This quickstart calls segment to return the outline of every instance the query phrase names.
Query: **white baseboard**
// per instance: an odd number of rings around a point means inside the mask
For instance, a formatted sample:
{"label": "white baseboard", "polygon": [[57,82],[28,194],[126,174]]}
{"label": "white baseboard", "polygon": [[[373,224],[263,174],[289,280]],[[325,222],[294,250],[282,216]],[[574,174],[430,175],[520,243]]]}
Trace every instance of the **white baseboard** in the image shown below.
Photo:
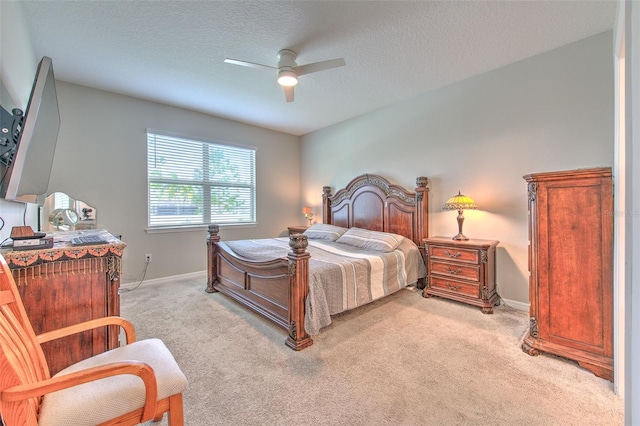
{"label": "white baseboard", "polygon": [[503,298],[501,298],[501,304],[503,304],[517,310],[529,312],[530,308],[530,304],[514,300],[507,299]]}
{"label": "white baseboard", "polygon": [[[203,279],[206,286],[207,272],[205,271],[199,271],[195,272],[177,275],[146,280],[142,281],[144,285],[154,285],[164,283],[171,281],[175,281],[183,279]],[[132,287],[138,285],[139,281],[130,281],[121,284],[121,288]]]}

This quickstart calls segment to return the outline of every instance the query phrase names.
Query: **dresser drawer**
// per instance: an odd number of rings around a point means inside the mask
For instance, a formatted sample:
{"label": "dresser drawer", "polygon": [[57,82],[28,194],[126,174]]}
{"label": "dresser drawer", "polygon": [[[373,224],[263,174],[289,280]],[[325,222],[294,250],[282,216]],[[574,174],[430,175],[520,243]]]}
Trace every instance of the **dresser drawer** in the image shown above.
{"label": "dresser drawer", "polygon": [[430,280],[430,284],[431,288],[443,290],[449,292],[449,293],[462,294],[474,297],[479,297],[479,285],[469,282],[465,282],[457,280],[449,279],[442,277],[431,276]]}
{"label": "dresser drawer", "polygon": [[448,246],[429,246],[429,256],[433,258],[453,260],[461,262],[479,264],[480,259],[479,256],[479,251],[474,249],[467,249]]}
{"label": "dresser drawer", "polygon": [[442,275],[453,278],[472,280],[476,282],[480,281],[480,266],[461,263],[451,263],[433,260],[430,260],[430,273]]}

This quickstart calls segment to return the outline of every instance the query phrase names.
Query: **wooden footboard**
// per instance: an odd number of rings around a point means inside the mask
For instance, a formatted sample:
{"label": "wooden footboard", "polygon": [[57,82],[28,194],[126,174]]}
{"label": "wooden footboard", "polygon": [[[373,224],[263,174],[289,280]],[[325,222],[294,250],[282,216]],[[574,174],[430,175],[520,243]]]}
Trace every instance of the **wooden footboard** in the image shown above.
{"label": "wooden footboard", "polygon": [[276,259],[264,262],[257,262],[239,257],[220,244],[219,225],[213,224],[208,226],[207,250],[208,278],[206,291],[211,293],[218,291],[268,318],[288,331],[288,335],[285,344],[295,350],[301,350],[314,343],[304,329],[305,301],[308,291],[309,263],[310,254],[306,251],[308,245],[307,236],[300,234],[291,235],[289,245],[292,250],[285,259]]}

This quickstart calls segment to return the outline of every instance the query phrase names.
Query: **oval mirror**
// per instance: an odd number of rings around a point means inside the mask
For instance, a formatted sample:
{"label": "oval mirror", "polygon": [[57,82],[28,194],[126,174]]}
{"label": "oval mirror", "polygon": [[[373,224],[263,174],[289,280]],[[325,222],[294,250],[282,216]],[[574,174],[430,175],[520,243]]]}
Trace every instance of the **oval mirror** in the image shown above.
{"label": "oval mirror", "polygon": [[57,230],[70,230],[79,221],[79,217],[78,213],[74,210],[66,208],[68,209],[57,209],[53,210],[49,217],[49,223],[54,226],[55,226]]}
{"label": "oval mirror", "polygon": [[91,229],[96,229],[96,209],[80,200],[76,200],[61,192],[56,192],[49,195],[42,200],[39,214],[40,230],[45,231],[67,231]]}

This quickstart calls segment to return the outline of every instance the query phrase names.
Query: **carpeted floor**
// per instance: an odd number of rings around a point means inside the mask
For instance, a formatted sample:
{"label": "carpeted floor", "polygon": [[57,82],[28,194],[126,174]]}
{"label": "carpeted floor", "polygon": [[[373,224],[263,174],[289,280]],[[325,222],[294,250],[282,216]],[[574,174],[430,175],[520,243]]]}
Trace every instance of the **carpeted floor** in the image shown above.
{"label": "carpeted floor", "polygon": [[494,315],[483,315],[478,308],[438,298],[423,299],[419,291],[403,290],[382,300],[335,317],[332,324],[315,337],[313,346],[297,353],[284,345],[285,332],[219,293],[207,294],[203,278],[178,280],[161,284],[143,283],[138,289],[121,294],[121,314],[136,324],[139,339],[157,337],[163,339],[189,379],[189,389],[184,393],[185,423],[190,426],[247,425],[623,425],[623,401],[612,392],[612,383],[598,378],[571,361],[549,355],[530,357],[521,351],[520,344],[527,327],[528,314],[504,306],[496,307]]}

